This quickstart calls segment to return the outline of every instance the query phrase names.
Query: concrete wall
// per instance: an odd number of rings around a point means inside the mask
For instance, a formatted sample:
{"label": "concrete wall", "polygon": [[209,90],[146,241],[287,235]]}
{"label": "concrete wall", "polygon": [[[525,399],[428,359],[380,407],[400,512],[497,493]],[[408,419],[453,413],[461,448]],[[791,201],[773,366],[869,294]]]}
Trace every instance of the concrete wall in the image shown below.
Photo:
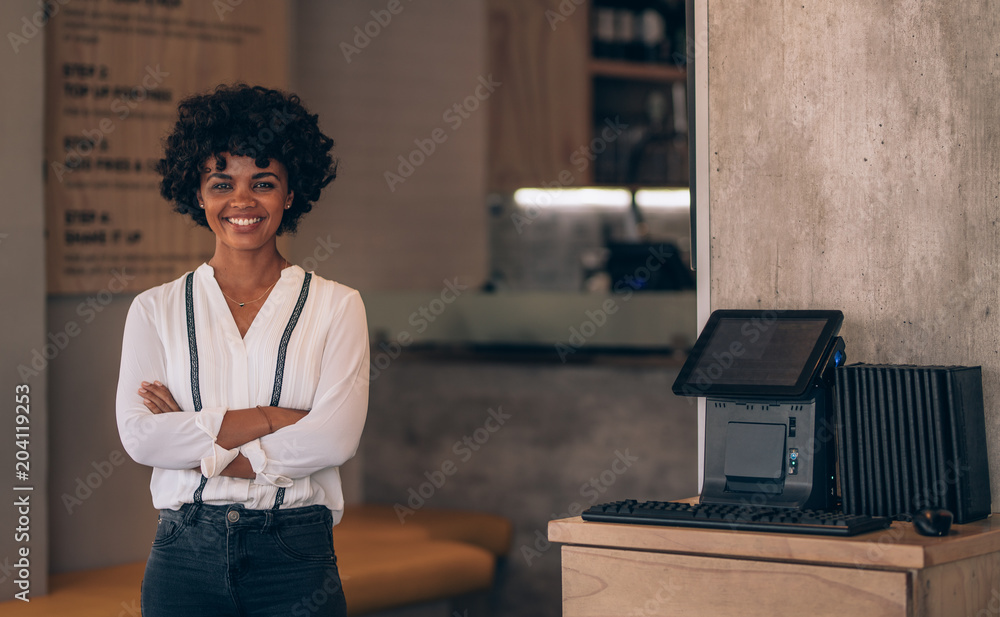
{"label": "concrete wall", "polygon": [[52,296],[47,303],[49,331],[61,331],[70,321],[78,323],[80,332],[52,363],[49,371],[52,426],[50,433],[50,534],[52,545],[52,572],[61,572],[114,565],[143,560],[147,557],[157,518],[149,493],[150,468],[135,463],[124,453],[115,422],[115,403],[124,321],[135,293],[125,293],[115,296],[99,313],[84,312],[89,322],[76,311],[81,304],[86,308],[86,296]]}
{"label": "concrete wall", "polygon": [[[0,410],[0,469],[2,499],[0,509],[0,601],[11,599],[22,589],[18,586],[20,549],[28,549],[30,597],[47,593],[48,544],[46,498],[48,466],[46,385],[49,378],[44,357],[38,360],[39,371],[30,368],[35,350],[44,355],[46,342],[45,301],[44,205],[42,188],[44,71],[43,67],[44,29],[25,28],[22,18],[32,21],[40,9],[34,0],[18,0],[0,3],[0,30],[5,34],[0,56],[0,71],[6,83],[0,90],[0,135],[4,139],[0,181],[4,189],[0,235],[0,311],[4,323],[0,331],[0,387],[6,402]],[[29,418],[29,479],[21,481],[14,479],[16,454],[20,449],[15,443],[17,415]],[[21,514],[13,502],[27,496],[30,506],[27,542],[17,537]],[[16,386],[28,385],[28,414],[18,412],[15,402]],[[13,486],[32,486],[32,491],[14,491]],[[6,33],[24,37],[12,42]],[[21,364],[29,368],[27,372],[19,371]]]}
{"label": "concrete wall", "polygon": [[[495,617],[541,617],[561,614],[560,548],[544,539],[548,520],[573,515],[595,503],[624,499],[679,499],[696,494],[697,411],[695,401],[674,396],[670,390],[678,370],[660,361],[616,360],[585,365],[564,365],[551,361],[507,362],[471,358],[434,360],[415,352],[394,362],[372,381],[369,418],[361,444],[367,501],[412,507],[474,508],[508,517],[514,524],[513,544],[500,579]],[[616,463],[619,452],[631,462]],[[441,468],[454,471],[442,480]]]}
{"label": "concrete wall", "polygon": [[711,221],[711,303],[713,308],[839,308],[847,315],[843,330],[850,362],[982,365],[994,498],[1000,496],[1000,451],[994,445],[1000,433],[1000,268],[1000,85],[996,35],[1000,22],[1000,2],[993,0],[948,1],[770,0],[746,3],[709,0],[709,134]]}

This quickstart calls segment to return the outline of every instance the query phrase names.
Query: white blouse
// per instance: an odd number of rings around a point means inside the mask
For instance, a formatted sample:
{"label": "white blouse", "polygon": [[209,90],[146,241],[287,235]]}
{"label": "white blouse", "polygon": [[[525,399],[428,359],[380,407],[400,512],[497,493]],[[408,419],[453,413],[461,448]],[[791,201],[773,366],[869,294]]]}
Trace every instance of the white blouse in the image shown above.
{"label": "white blouse", "polygon": [[[126,320],[117,397],[117,423],[124,448],[136,462],[153,467],[150,486],[154,508],[175,509],[193,501],[203,475],[208,479],[202,494],[203,503],[217,505],[237,503],[253,509],[272,508],[279,488],[285,488],[281,509],[321,504],[332,510],[337,524],[344,508],[339,467],[356,453],[367,412],[369,381],[369,347],[365,310],[358,291],[291,266],[286,268],[242,338],[210,265],[202,264],[191,276],[192,316],[186,309],[186,276],[139,294],[132,303]],[[299,422],[228,451],[215,443],[227,409],[251,408],[258,405],[310,410]],[[146,408],[138,391],[141,382],[158,380],[167,387],[182,411],[155,415]],[[240,452],[246,456],[257,476],[252,480],[218,475]],[[192,375],[197,375],[197,388],[192,388]],[[192,321],[194,337],[188,337]]]}

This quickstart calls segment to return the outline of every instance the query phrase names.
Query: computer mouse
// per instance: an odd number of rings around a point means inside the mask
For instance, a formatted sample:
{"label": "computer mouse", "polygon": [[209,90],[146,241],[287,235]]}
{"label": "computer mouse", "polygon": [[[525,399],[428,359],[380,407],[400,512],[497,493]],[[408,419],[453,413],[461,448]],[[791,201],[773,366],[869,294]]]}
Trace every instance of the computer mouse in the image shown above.
{"label": "computer mouse", "polygon": [[938,537],[947,535],[949,533],[953,519],[953,514],[945,509],[938,508],[934,509],[925,509],[912,516],[912,520],[915,530],[921,535]]}

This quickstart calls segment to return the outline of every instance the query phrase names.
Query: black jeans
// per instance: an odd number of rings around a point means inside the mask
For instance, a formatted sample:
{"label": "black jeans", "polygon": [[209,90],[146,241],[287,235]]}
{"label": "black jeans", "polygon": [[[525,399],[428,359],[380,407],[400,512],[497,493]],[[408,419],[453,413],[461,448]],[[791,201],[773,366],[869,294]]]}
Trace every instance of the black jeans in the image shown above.
{"label": "black jeans", "polygon": [[186,504],[179,511],[162,510],[141,588],[141,609],[144,617],[258,616],[329,617],[346,615],[346,606],[333,547],[331,511],[321,505],[281,510],[249,510],[240,505],[218,506]]}

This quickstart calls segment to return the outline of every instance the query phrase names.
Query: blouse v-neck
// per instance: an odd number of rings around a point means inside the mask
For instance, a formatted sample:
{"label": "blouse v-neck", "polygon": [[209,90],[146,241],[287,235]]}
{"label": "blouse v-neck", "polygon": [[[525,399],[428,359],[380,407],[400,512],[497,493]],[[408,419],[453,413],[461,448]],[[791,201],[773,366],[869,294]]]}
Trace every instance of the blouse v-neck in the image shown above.
{"label": "blouse v-neck", "polygon": [[248,327],[245,335],[241,335],[238,324],[228,305],[228,301],[222,291],[214,274],[214,268],[206,262],[202,264],[199,268],[210,282],[208,286],[212,291],[214,303],[222,305],[228,318],[223,320],[228,330],[227,334],[231,339],[233,335],[245,344],[253,338],[252,333],[256,333],[263,326],[258,326],[258,317],[262,314],[272,314],[278,307],[270,307],[275,302],[279,302],[281,297],[285,297],[286,287],[300,277],[296,276],[301,268],[295,265],[291,265],[281,270],[280,277],[269,291],[267,296]]}

